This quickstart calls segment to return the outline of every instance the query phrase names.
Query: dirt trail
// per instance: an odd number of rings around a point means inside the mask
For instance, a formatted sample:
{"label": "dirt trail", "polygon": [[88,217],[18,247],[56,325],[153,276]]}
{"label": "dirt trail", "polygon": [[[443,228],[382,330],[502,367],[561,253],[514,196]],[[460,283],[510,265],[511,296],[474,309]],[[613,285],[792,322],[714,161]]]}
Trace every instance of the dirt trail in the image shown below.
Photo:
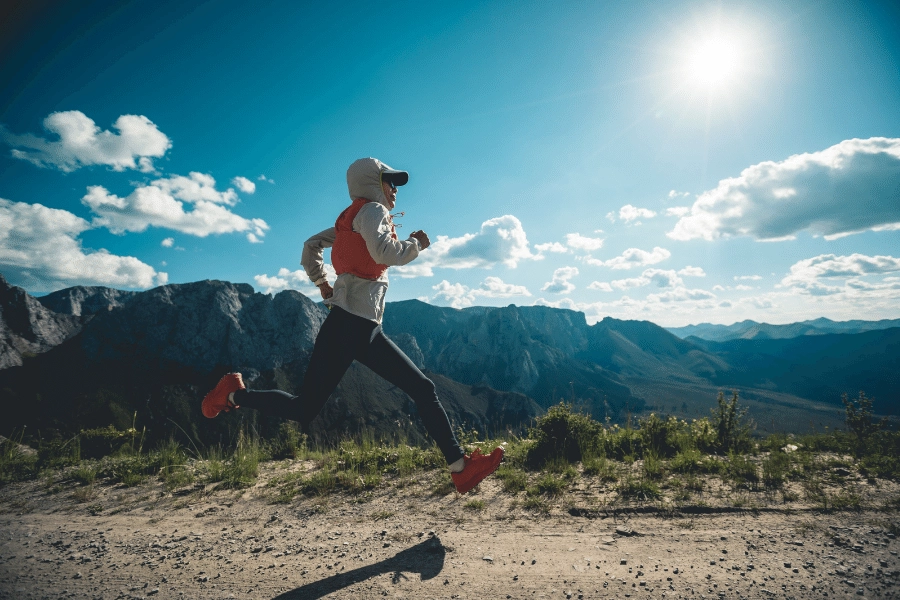
{"label": "dirt trail", "polygon": [[[362,503],[351,497],[299,498],[288,504],[273,504],[264,483],[242,492],[197,490],[173,495],[154,483],[132,488],[99,486],[93,498],[78,503],[70,490],[51,490],[37,481],[0,489],[0,598],[131,598],[240,599],[377,598],[844,598],[900,597],[896,512],[733,511],[710,514],[666,515],[604,510],[578,511],[561,502],[546,516],[523,510],[490,480],[474,496],[433,496],[423,486],[387,487]],[[484,501],[485,509],[465,505],[472,499]]]}

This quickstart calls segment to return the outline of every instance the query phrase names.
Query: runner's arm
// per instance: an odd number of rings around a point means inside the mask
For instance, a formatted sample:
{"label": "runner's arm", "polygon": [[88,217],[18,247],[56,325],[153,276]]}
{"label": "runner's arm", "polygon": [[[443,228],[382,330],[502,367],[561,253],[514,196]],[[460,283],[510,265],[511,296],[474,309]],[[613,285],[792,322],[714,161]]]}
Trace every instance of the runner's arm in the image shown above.
{"label": "runner's arm", "polygon": [[309,238],[304,244],[301,259],[301,263],[311,281],[318,286],[327,281],[325,270],[324,255],[324,249],[332,247],[335,240],[335,229],[332,227],[321,232]]}
{"label": "runner's arm", "polygon": [[394,239],[391,233],[390,215],[384,205],[372,202],[365,205],[359,212],[353,222],[353,227],[363,238],[370,254],[376,263],[392,266],[406,265],[418,256],[420,248],[417,240],[411,237],[406,240]]}

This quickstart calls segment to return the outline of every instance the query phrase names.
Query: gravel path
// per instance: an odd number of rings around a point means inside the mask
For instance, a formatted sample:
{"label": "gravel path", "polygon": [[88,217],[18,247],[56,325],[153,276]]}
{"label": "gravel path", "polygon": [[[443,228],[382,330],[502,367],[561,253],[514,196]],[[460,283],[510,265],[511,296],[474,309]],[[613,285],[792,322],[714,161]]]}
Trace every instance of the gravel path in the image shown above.
{"label": "gravel path", "polygon": [[[291,504],[271,504],[263,486],[241,492],[193,492],[179,497],[151,484],[129,489],[109,487],[97,492],[105,507],[75,500],[68,492],[49,493],[35,482],[0,489],[0,599],[49,598],[303,599],[314,598],[730,598],[900,598],[900,546],[893,535],[900,520],[896,512],[737,511],[676,516],[619,511],[576,511],[561,504],[548,515],[536,515],[516,507],[495,483],[487,482],[473,497],[431,496],[414,487],[386,490],[362,503],[352,498],[297,499]],[[465,505],[472,497],[485,502],[483,512]]]}

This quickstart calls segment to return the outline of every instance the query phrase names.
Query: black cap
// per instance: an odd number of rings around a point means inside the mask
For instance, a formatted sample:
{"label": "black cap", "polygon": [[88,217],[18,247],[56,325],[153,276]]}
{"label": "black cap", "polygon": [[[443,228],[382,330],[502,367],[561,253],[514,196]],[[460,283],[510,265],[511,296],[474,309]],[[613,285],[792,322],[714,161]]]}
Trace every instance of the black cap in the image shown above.
{"label": "black cap", "polygon": [[408,184],[409,176],[408,172],[392,169],[384,165],[384,169],[382,171],[382,181],[390,182],[397,186]]}

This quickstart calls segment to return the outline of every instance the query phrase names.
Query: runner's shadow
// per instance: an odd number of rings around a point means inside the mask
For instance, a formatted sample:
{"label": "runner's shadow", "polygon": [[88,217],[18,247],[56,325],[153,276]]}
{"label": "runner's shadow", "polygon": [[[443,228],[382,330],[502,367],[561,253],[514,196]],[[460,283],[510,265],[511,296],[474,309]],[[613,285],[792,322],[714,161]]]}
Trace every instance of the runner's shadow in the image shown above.
{"label": "runner's shadow", "polygon": [[411,572],[420,573],[422,580],[427,580],[437,576],[443,569],[446,551],[439,539],[435,536],[424,541],[380,562],[350,571],[339,573],[318,581],[313,582],[276,596],[273,600],[303,600],[320,598],[381,574],[392,573],[392,578],[395,583],[404,577],[403,572]]}

